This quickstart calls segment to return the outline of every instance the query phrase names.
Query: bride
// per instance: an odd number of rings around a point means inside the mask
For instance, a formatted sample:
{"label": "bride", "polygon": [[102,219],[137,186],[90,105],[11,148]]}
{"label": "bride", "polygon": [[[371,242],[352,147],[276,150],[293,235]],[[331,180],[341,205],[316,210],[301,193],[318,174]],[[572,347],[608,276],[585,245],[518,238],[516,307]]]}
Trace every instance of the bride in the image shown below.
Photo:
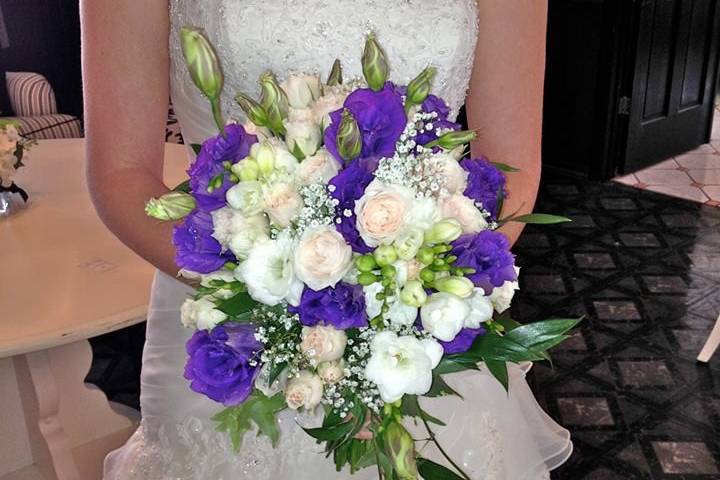
{"label": "bride", "polygon": [[[325,76],[335,57],[342,59],[347,77],[361,76],[359,57],[367,31],[374,31],[392,60],[391,79],[405,85],[413,74],[432,63],[439,69],[434,92],[447,100],[455,115],[465,101],[470,127],[481,132],[472,149],[522,170],[508,177],[507,211],[529,212],[534,204],[540,169],[540,141],[547,1],[537,0],[169,0],[146,0],[83,0],[82,5],[88,163],[88,181],[94,203],[103,221],[124,242],[158,268],[152,291],[142,375],[142,424],[125,446],[106,457],[105,479],[266,479],[375,478],[374,469],[336,473],[332,462],[319,453],[320,447],[296,425],[316,421],[311,413],[297,418],[289,411],[281,415],[281,440],[274,449],[264,437],[246,434],[240,454],[233,453],[225,434],[216,433],[210,420],[218,405],[191,391],[183,377],[184,345],[191,333],[180,325],[179,306],[193,289],[175,279],[170,226],[145,217],[143,203],[168,191],[162,181],[163,135],[169,95],[172,99],[187,143],[198,143],[216,132],[207,103],[195,90],[181,58],[178,31],[187,24],[206,30],[224,64],[226,84],[223,108],[228,115],[242,113],[230,101],[235,92],[258,93],[256,78],[268,67],[281,78],[293,71],[317,71]],[[448,424],[439,430],[440,441],[473,479],[535,480],[549,478],[549,471],[566,460],[572,449],[568,432],[553,422],[538,406],[524,379],[527,368],[515,365],[510,368],[510,395],[489,375],[472,371],[448,375],[446,381],[464,396],[427,399],[423,406]],[[520,233],[519,223],[503,226],[504,232],[513,242]],[[439,455],[426,446],[422,454],[441,463]]]}

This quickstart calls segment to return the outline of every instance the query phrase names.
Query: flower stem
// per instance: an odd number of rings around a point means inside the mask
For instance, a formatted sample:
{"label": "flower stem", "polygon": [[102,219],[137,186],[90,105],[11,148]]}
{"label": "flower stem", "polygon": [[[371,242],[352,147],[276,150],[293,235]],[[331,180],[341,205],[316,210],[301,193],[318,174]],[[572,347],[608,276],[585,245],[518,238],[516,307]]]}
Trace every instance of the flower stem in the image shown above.
{"label": "flower stem", "polygon": [[445,451],[437,440],[435,434],[430,427],[425,417],[424,412],[420,411],[420,417],[427,431],[431,441],[434,443],[440,452],[445,458],[465,480],[472,480],[452,459]]}

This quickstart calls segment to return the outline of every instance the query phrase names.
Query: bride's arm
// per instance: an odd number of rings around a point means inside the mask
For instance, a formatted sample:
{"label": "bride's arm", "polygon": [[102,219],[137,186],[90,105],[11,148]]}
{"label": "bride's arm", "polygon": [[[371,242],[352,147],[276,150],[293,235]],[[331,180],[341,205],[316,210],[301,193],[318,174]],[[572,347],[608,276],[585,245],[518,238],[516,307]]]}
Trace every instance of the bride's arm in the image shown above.
{"label": "bride's arm", "polygon": [[[490,160],[508,164],[522,171],[507,175],[509,196],[502,210],[506,216],[519,209],[521,213],[530,213],[535,203],[541,172],[541,136],[547,12],[547,0],[479,0],[479,37],[476,50],[476,57],[467,104],[469,128],[479,129],[479,137],[473,145],[473,154],[485,154]],[[523,224],[509,223],[501,229],[514,242],[522,231]]]}
{"label": "bride's arm", "polygon": [[112,232],[131,248],[147,260],[170,274],[177,272],[173,259],[171,240],[172,226],[149,218],[144,213],[144,201],[168,192],[163,180],[164,130],[167,116],[168,96],[168,13],[167,0],[83,0],[81,4],[87,162],[87,178],[93,202],[101,218]]}

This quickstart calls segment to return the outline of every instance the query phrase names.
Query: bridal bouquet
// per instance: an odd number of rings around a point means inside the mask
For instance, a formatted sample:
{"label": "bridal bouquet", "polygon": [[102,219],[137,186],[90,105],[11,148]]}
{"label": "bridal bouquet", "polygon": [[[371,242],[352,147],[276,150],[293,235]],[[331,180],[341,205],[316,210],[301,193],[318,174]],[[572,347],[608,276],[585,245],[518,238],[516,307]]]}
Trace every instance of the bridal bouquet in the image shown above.
{"label": "bridal bouquet", "polygon": [[165,220],[182,220],[173,231],[177,266],[200,283],[196,295],[182,306],[182,324],[196,330],[187,344],[188,359],[185,371],[191,389],[227,407],[214,418],[239,449],[244,433],[254,428],[276,442],[280,433],[274,416],[283,409],[324,409],[323,425],[305,431],[324,445],[339,470],[348,464],[352,472],[375,464],[382,479],[469,478],[451,457],[444,466],[421,457],[404,423],[419,421],[429,430],[426,442],[437,442],[431,424],[444,424],[424,411],[418,398],[457,394],[443,379],[443,374],[485,368],[508,388],[507,363],[548,359],[547,350],[565,339],[576,320],[557,319],[521,326],[506,315],[517,286],[517,271],[507,238],[495,230],[507,221],[549,223],[565,220],[548,214],[501,218],[507,167],[481,158],[466,158],[467,146],[476,135],[450,120],[446,102],[430,93],[435,70],[428,67],[406,86],[390,83],[385,55],[373,36],[368,38],[362,60],[364,79],[343,82],[341,65],[337,60],[324,84],[317,75],[295,74],[280,84],[270,72],[260,77],[261,98],[257,101],[241,93],[236,99],[249,121],[243,125],[225,121],[219,104],[223,78],[214,50],[200,31],[183,29],[182,48],[193,80],[209,100],[220,134],[194,147],[198,156],[188,170],[189,180],[167,195],[147,203],[148,215]]}
{"label": "bridal bouquet", "polygon": [[32,141],[21,137],[17,129],[17,123],[13,121],[0,119],[0,192],[17,193],[26,201],[28,197],[27,193],[13,182],[13,178],[17,169],[23,166],[22,160],[27,149],[32,145]]}

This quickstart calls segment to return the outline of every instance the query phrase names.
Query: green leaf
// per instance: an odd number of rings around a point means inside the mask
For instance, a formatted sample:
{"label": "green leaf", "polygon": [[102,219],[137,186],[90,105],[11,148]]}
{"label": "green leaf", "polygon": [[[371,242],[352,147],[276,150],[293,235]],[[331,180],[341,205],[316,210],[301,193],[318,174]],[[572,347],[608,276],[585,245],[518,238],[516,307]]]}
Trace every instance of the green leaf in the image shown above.
{"label": "green leaf", "polygon": [[432,397],[436,397],[448,395],[455,395],[461,398],[462,396],[447,384],[439,373],[433,370],[433,381],[430,390],[423,396]]}
{"label": "green leaf", "polygon": [[270,370],[268,378],[268,385],[271,386],[277,379],[283,371],[287,366],[287,362],[283,362],[273,366]]}
{"label": "green leaf", "polygon": [[523,345],[536,348],[540,345],[552,342],[558,337],[563,335],[576,326],[582,319],[550,319],[548,320],[526,324],[514,329],[506,334],[505,337]]}
{"label": "green leaf", "polygon": [[536,350],[520,344],[513,340],[493,333],[489,333],[483,336],[478,337],[471,348],[466,354],[475,356],[478,361],[485,361],[489,360],[506,361],[517,363],[525,361],[535,361],[544,360],[546,356],[543,351]]}
{"label": "green leaf", "polygon": [[430,460],[418,456],[417,463],[418,470],[423,479],[428,480],[462,480],[464,479],[451,470]]}
{"label": "green leaf", "polygon": [[190,146],[194,153],[197,155],[199,154],[202,148],[202,144],[198,144],[194,143],[196,144],[191,144]]}
{"label": "green leaf", "polygon": [[502,384],[507,392],[509,388],[509,380],[507,367],[507,363],[502,361],[492,360],[486,360],[485,364],[492,375]]}
{"label": "green leaf", "polygon": [[523,215],[507,219],[510,221],[517,222],[529,224],[555,224],[560,223],[571,222],[571,219],[565,217],[547,214],[539,213],[532,214]]}
{"label": "green leaf", "polygon": [[316,439],[322,441],[330,441],[339,440],[345,437],[353,430],[354,426],[353,422],[348,421],[327,427],[311,428],[302,428],[306,433]]}
{"label": "green leaf", "polygon": [[500,314],[493,320],[503,326],[506,332],[509,332],[523,325],[508,316],[504,314]]}
{"label": "green leaf", "polygon": [[246,401],[239,405],[228,408],[215,415],[212,419],[219,424],[215,427],[219,431],[229,433],[235,452],[239,451],[243,435],[252,428],[251,420],[258,428],[258,435],[262,434],[269,437],[274,446],[279,439],[279,430],[276,417],[277,413],[286,408],[284,395],[280,392],[272,397],[265,396],[262,392],[255,390]]}
{"label": "green leaf", "polygon": [[461,354],[445,355],[435,369],[438,374],[445,374],[458,372],[468,370],[478,370],[477,359],[462,353]]}
{"label": "green leaf", "polygon": [[243,321],[249,321],[249,313],[256,307],[257,302],[251,298],[247,292],[240,292],[232,297],[221,301],[217,305],[217,309],[225,313],[229,317],[234,320]]}
{"label": "green leaf", "polygon": [[419,398],[415,395],[404,395],[402,401],[401,408],[401,412],[406,416],[417,418],[423,418],[427,421],[442,426],[447,425],[442,421],[424,411],[419,404]]}
{"label": "green leaf", "polygon": [[182,182],[173,188],[172,190],[176,192],[190,193],[191,191],[190,185],[190,181],[189,179]]}
{"label": "green leaf", "polygon": [[519,172],[520,170],[516,168],[506,164],[498,162],[489,162],[498,169],[504,172],[512,173],[513,172]]}

